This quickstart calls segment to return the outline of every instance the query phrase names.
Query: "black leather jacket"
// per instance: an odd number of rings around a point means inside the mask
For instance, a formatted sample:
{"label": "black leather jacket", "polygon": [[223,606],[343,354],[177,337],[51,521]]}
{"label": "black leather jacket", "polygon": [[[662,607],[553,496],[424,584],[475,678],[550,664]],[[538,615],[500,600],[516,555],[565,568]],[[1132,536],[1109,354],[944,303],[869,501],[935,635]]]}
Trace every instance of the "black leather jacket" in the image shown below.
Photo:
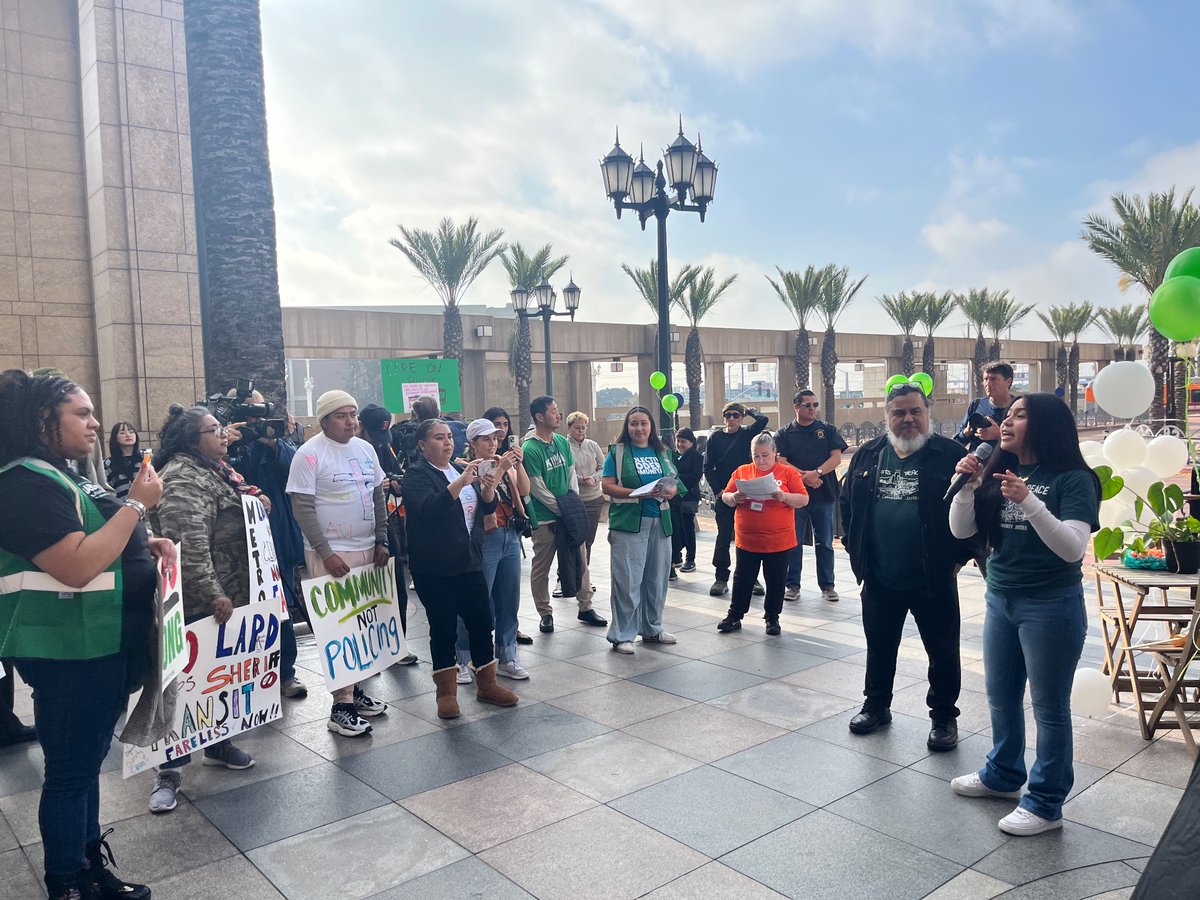
{"label": "black leather jacket", "polygon": [[[928,584],[935,587],[952,580],[961,566],[976,555],[980,541],[976,539],[958,540],[950,532],[948,503],[942,499],[953,476],[956,463],[967,453],[964,447],[949,439],[932,434],[921,456],[918,495],[921,524],[921,541],[924,570]],[[845,534],[844,541],[856,579],[860,583],[871,574],[873,549],[868,543],[877,490],[878,462],[880,453],[887,440],[885,435],[868,442],[857,450],[842,482],[841,513]]]}

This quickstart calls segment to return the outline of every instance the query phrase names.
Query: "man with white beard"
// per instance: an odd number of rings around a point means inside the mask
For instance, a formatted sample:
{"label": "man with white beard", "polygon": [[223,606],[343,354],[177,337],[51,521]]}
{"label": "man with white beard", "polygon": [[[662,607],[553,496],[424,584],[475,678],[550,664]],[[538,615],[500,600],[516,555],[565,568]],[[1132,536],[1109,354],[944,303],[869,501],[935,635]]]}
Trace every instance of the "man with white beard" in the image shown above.
{"label": "man with white beard", "polygon": [[949,530],[946,494],[957,463],[966,451],[956,442],[930,433],[929,399],[918,384],[912,382],[896,386],[887,396],[887,433],[858,448],[845,477],[840,500],[846,547],[855,576],[861,584],[862,614],[867,647],[865,704],[849,723],[850,732],[866,735],[891,722],[890,708],[898,649],[906,616],[912,612],[929,660],[927,700],[933,725],[926,745],[933,751],[951,750],[957,743],[957,706],[961,680],[959,647],[960,617],[956,577],[963,563],[972,558],[972,543],[955,539]]}

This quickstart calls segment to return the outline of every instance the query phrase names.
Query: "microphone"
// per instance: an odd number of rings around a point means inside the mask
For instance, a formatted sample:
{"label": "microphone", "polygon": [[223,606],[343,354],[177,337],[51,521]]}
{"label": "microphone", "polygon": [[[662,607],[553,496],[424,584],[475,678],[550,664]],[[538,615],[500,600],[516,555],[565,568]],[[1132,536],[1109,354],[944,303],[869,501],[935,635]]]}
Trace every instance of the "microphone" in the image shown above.
{"label": "microphone", "polygon": [[[953,478],[943,498],[943,501],[950,501],[963,487],[972,477],[966,473],[957,473]],[[993,445],[986,443],[981,443],[973,452],[973,456],[982,462],[986,462],[994,450]]]}

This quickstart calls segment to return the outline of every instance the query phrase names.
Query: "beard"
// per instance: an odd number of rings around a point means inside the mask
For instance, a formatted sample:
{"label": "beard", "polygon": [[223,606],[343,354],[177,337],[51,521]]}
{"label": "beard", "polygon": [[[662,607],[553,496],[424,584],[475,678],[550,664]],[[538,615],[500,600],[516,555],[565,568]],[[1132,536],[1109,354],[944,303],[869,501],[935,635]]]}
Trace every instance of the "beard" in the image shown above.
{"label": "beard", "polygon": [[911,455],[919,451],[927,444],[930,437],[930,433],[926,432],[910,438],[905,438],[895,435],[892,431],[887,430],[887,438],[890,444],[895,451],[906,456]]}

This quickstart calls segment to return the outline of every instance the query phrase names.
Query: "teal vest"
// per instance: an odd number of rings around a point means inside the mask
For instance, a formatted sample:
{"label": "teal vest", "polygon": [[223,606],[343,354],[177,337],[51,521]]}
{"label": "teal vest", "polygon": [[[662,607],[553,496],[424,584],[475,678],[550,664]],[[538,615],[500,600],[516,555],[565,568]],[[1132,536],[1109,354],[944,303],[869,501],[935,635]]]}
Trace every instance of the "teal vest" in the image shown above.
{"label": "teal vest", "polygon": [[[121,650],[122,606],[122,573],[120,557],[85,587],[78,589],[63,584],[21,557],[0,549],[0,657],[72,660],[98,658],[115,654]],[[68,477],[46,462],[24,457],[0,469],[0,473],[19,465],[48,478],[47,490],[65,489],[73,497],[83,533],[91,535],[107,522],[92,500]],[[23,515],[37,515],[37,510],[26,510]]]}
{"label": "teal vest", "polygon": [[[638,533],[641,526],[641,499],[614,498],[610,496],[611,501],[608,518],[608,526],[611,530]],[[633,454],[626,452],[626,446],[620,442],[609,445],[609,453],[613,455],[619,483],[624,487],[637,488],[642,486],[641,477],[637,472]],[[664,475],[677,476],[677,472],[668,454],[659,451],[658,456]],[[664,535],[672,535],[672,524],[669,512],[664,503],[659,518]],[[686,489],[680,481],[678,487],[680,495],[686,493]]]}

